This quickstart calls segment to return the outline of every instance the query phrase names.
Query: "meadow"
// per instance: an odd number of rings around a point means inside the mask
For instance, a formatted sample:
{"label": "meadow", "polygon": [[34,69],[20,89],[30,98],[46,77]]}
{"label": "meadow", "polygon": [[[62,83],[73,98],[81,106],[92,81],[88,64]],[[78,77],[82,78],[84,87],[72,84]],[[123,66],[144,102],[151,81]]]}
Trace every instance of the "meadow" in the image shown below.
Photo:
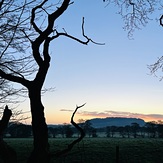
{"label": "meadow", "polygon": [[[54,157],[51,162],[54,163],[71,163],[75,162],[92,163],[116,163],[116,151],[117,145],[119,148],[119,163],[163,163],[163,139],[158,139],[136,138],[138,139],[130,138],[131,139],[123,138],[85,138],[82,142],[76,145],[71,152],[68,153],[68,154],[61,157]],[[33,143],[31,138],[27,139],[20,139],[16,138],[16,139],[9,138],[4,140],[12,147],[16,150],[18,158],[18,163],[25,163],[29,155],[32,150],[32,143]],[[49,138],[50,147],[50,151],[53,153],[61,149],[62,149],[66,148],[68,144],[72,141],[73,141],[73,138],[67,139],[69,138],[51,138],[50,140]]]}

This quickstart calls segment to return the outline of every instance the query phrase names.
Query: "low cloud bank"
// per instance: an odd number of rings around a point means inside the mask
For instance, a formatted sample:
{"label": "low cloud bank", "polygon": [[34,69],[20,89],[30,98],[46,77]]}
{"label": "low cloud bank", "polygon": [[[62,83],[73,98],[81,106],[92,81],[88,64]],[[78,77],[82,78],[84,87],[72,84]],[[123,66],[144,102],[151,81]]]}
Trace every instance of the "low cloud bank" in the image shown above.
{"label": "low cloud bank", "polygon": [[[146,121],[146,122],[149,121],[154,121],[163,120],[163,114],[149,114],[133,113],[129,112],[115,111],[111,111],[107,110],[102,112],[92,111],[78,111],[77,114],[81,116],[83,116],[83,119],[85,119],[84,117],[101,118],[112,117],[120,117],[135,118],[140,118]],[[62,111],[73,112],[74,110],[63,109],[59,110]]]}

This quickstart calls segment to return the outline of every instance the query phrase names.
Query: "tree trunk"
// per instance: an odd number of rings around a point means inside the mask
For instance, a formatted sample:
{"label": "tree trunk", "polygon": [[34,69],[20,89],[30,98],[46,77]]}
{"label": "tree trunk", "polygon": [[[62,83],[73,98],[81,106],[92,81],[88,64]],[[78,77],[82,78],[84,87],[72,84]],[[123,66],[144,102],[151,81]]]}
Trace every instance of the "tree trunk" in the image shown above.
{"label": "tree trunk", "polygon": [[12,114],[11,110],[7,108],[9,107],[6,105],[3,115],[3,116],[0,122],[0,151],[1,159],[2,159],[4,163],[16,163],[17,161],[17,156],[15,150],[13,149],[3,141],[3,134],[8,125],[8,123]]}
{"label": "tree trunk", "polygon": [[46,163],[50,162],[49,148],[48,139],[48,131],[47,126],[44,115],[44,106],[42,105],[41,98],[41,94],[39,90],[35,84],[36,87],[33,89],[29,89],[29,95],[31,108],[32,120],[32,126],[34,141],[34,148],[29,159],[28,159],[27,163]]}

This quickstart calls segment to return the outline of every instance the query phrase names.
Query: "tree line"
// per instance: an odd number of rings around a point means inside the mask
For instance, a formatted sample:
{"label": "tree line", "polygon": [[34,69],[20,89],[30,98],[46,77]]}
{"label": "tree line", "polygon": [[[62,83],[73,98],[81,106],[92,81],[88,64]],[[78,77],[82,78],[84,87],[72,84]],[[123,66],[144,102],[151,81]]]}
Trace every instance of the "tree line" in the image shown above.
{"label": "tree line", "polygon": [[[163,138],[163,122],[161,121],[156,122],[156,121],[147,122],[144,126],[141,126],[137,123],[132,123],[131,125],[121,126],[109,126],[101,128],[97,128],[93,127],[92,126],[91,122],[88,120],[82,123],[79,123],[80,127],[82,128],[85,133],[86,137],[92,138],[97,137],[101,137],[114,138],[118,137],[125,138]],[[61,125],[54,125],[56,126],[50,125],[48,127],[48,137],[51,138],[56,138],[58,137],[63,138],[67,138],[78,137],[79,133],[77,129],[71,125],[65,123]],[[4,137],[11,138],[28,138],[33,137],[32,130],[32,126],[21,123],[10,123],[8,128],[7,129],[4,134]]]}
{"label": "tree line", "polygon": [[163,138],[163,123],[159,123],[154,121],[150,122],[148,122],[143,126],[141,126],[137,123],[132,123],[131,125],[127,125],[123,127],[123,126],[118,127],[116,126],[110,126],[106,127],[106,136],[109,137],[114,137],[131,138]]}

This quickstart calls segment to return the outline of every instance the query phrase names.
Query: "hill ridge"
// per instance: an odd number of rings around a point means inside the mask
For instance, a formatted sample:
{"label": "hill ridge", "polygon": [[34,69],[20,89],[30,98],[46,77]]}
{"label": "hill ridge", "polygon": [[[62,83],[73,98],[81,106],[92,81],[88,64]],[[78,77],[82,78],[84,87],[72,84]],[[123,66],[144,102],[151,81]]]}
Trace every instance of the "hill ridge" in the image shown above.
{"label": "hill ridge", "polygon": [[145,125],[146,122],[142,119],[140,118],[136,118],[120,117],[107,117],[105,118],[94,118],[89,120],[94,128],[100,128],[110,126],[123,126],[123,127],[127,125],[131,125],[133,123],[138,123],[141,127]]}

